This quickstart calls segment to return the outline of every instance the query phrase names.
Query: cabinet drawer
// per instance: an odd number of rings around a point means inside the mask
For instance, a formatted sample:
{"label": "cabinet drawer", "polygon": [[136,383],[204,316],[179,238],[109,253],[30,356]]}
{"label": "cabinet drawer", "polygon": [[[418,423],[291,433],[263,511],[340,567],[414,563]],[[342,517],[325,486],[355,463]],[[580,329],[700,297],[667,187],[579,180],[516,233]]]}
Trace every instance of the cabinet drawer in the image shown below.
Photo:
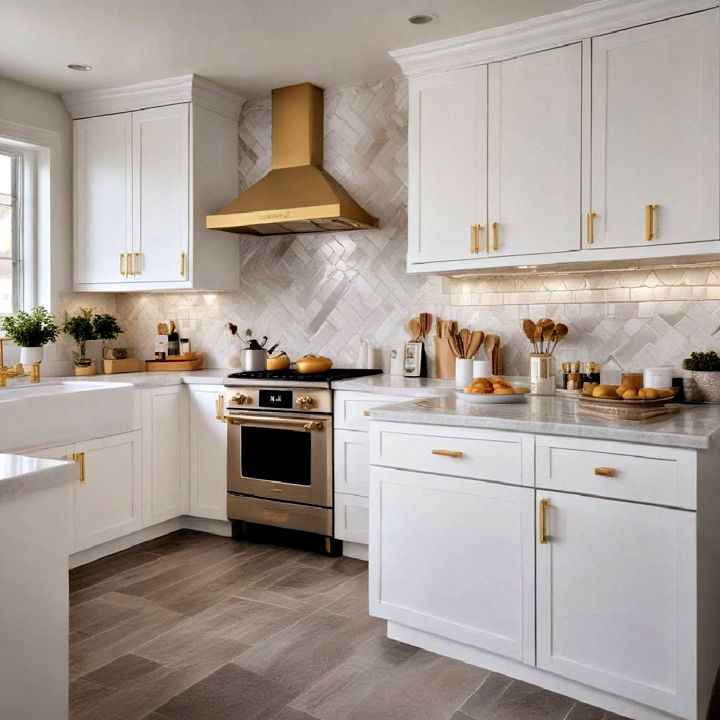
{"label": "cabinet drawer", "polygon": [[335,493],[334,521],[334,537],[345,541],[368,544],[368,498],[351,495]]}
{"label": "cabinet drawer", "polygon": [[533,435],[500,431],[388,422],[373,422],[370,434],[370,463],[374,465],[515,484],[532,486],[534,482],[533,459]]}
{"label": "cabinet drawer", "polygon": [[363,432],[336,429],[334,433],[334,479],[336,492],[368,497],[369,477],[368,434]]}
{"label": "cabinet drawer", "polygon": [[637,445],[622,442],[602,441],[550,436],[536,436],[536,487],[646,503],[694,509],[696,505],[696,454],[693,450]]}
{"label": "cabinet drawer", "polygon": [[396,395],[383,395],[371,393],[337,391],[334,395],[334,427],[343,429],[367,431],[369,426],[369,417],[364,413],[372,408],[385,404],[406,402],[418,398]]}

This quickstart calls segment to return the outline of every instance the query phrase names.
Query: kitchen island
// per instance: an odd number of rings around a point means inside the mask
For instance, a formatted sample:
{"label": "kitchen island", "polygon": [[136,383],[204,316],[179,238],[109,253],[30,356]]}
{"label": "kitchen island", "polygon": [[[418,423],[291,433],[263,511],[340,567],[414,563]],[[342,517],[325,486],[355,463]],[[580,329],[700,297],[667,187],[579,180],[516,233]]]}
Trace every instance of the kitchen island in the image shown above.
{"label": "kitchen island", "polygon": [[384,405],[369,410],[370,503],[370,612],[387,619],[389,637],[511,676],[636,719],[705,718],[720,659],[720,448],[720,407],[691,405],[663,420],[647,423],[609,421],[578,413],[574,400],[538,396],[516,405],[467,405],[453,394]]}
{"label": "kitchen island", "polygon": [[68,716],[68,552],[71,542],[70,515],[67,511],[72,484],[79,472],[75,463],[4,454],[0,454],[0,638],[0,717],[16,720],[65,720]]}

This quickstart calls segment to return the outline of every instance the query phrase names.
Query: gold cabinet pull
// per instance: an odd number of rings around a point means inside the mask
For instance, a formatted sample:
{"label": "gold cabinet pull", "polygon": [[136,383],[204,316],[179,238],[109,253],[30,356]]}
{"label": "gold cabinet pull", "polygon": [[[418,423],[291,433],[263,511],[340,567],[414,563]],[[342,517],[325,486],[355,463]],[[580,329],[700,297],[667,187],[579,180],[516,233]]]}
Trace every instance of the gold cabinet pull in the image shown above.
{"label": "gold cabinet pull", "polygon": [[476,252],[476,230],[475,232],[476,225],[472,224],[470,226],[470,253],[473,254]]}
{"label": "gold cabinet pull", "polygon": [[476,227],[476,253],[480,254],[481,250],[481,234],[484,226],[478,224]]}
{"label": "gold cabinet pull", "polygon": [[216,419],[222,421],[224,420],[224,410],[225,412],[224,403],[224,395],[221,394],[216,397]]}
{"label": "gold cabinet pull", "polygon": [[592,245],[594,242],[594,220],[597,214],[593,212],[587,212],[587,239],[586,241],[588,245]]}
{"label": "gold cabinet pull", "polygon": [[181,277],[185,278],[186,276],[186,252],[182,251],[184,252],[181,252],[181,258],[180,273]]}
{"label": "gold cabinet pull", "polygon": [[540,544],[545,544],[549,542],[549,537],[547,533],[546,522],[546,511],[551,502],[549,499],[541,499],[539,503],[539,536],[538,540]]}
{"label": "gold cabinet pull", "polygon": [[127,253],[120,253],[120,274],[123,276],[127,276]]}
{"label": "gold cabinet pull", "polygon": [[134,265],[134,253],[127,253],[127,261],[126,276],[135,276]]}
{"label": "gold cabinet pull", "polygon": [[655,239],[654,216],[658,206],[657,204],[650,204],[645,206],[645,237],[646,241],[651,241]]}
{"label": "gold cabinet pull", "polygon": [[[133,255],[133,261],[132,265],[133,269],[133,275],[140,275],[142,270],[139,269],[142,263],[142,253],[136,252],[131,255]],[[138,262],[136,266],[136,264],[136,258]]]}
{"label": "gold cabinet pull", "polygon": [[493,247],[492,247],[493,251],[499,251],[499,222],[492,222]]}
{"label": "gold cabinet pull", "polygon": [[73,453],[71,457],[72,461],[78,463],[80,473],[79,482],[82,483],[86,483],[85,464],[85,455],[84,451],[79,453]]}
{"label": "gold cabinet pull", "polygon": [[594,474],[598,476],[609,477],[615,477],[617,473],[614,468],[606,467],[596,467],[594,470]]}
{"label": "gold cabinet pull", "polygon": [[449,457],[455,458],[459,458],[463,456],[463,452],[459,451],[455,451],[439,449],[432,449],[432,454]]}

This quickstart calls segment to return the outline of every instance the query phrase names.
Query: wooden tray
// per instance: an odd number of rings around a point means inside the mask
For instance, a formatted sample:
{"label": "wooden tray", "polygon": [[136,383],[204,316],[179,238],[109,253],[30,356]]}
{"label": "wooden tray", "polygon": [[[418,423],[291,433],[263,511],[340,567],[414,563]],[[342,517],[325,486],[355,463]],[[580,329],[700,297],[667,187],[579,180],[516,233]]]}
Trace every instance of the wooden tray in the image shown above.
{"label": "wooden tray", "polygon": [[127,358],[123,359],[103,359],[103,369],[105,374],[127,373],[132,372],[139,372],[145,369],[145,362],[136,358]]}
{"label": "wooden tray", "polygon": [[603,405],[611,407],[620,407],[624,406],[635,407],[654,407],[676,401],[674,396],[649,400],[643,399],[630,400],[607,398],[596,398],[582,395],[578,395],[578,403],[582,404],[586,403],[590,405]]}
{"label": "wooden tray", "polygon": [[[680,410],[679,406],[656,405],[655,407],[635,407],[601,406],[589,404],[579,404],[578,410],[582,413],[611,420],[648,421],[659,420],[676,413]],[[632,401],[624,401],[628,403]]]}
{"label": "wooden tray", "polygon": [[174,356],[173,358],[160,361],[156,360],[149,360],[145,362],[145,370],[148,372],[184,372],[202,369],[204,360],[202,354],[191,353],[184,356]]}

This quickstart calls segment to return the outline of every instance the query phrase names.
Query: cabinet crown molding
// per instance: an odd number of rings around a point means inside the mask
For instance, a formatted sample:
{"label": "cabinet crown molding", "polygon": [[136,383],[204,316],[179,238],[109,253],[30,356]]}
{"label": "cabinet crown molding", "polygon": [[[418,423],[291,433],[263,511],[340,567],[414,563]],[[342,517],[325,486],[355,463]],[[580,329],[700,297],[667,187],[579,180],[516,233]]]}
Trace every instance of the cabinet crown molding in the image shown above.
{"label": "cabinet crown molding", "polygon": [[101,90],[75,91],[63,94],[62,99],[72,118],[76,119],[132,111],[173,104],[192,102],[214,112],[237,121],[246,98],[221,86],[205,77],[195,74],[178,76]]}
{"label": "cabinet crown molding", "polygon": [[703,10],[718,6],[717,0],[599,0],[575,8],[461,36],[427,43],[389,52],[406,77],[415,77],[502,60],[555,47],[631,27]]}

